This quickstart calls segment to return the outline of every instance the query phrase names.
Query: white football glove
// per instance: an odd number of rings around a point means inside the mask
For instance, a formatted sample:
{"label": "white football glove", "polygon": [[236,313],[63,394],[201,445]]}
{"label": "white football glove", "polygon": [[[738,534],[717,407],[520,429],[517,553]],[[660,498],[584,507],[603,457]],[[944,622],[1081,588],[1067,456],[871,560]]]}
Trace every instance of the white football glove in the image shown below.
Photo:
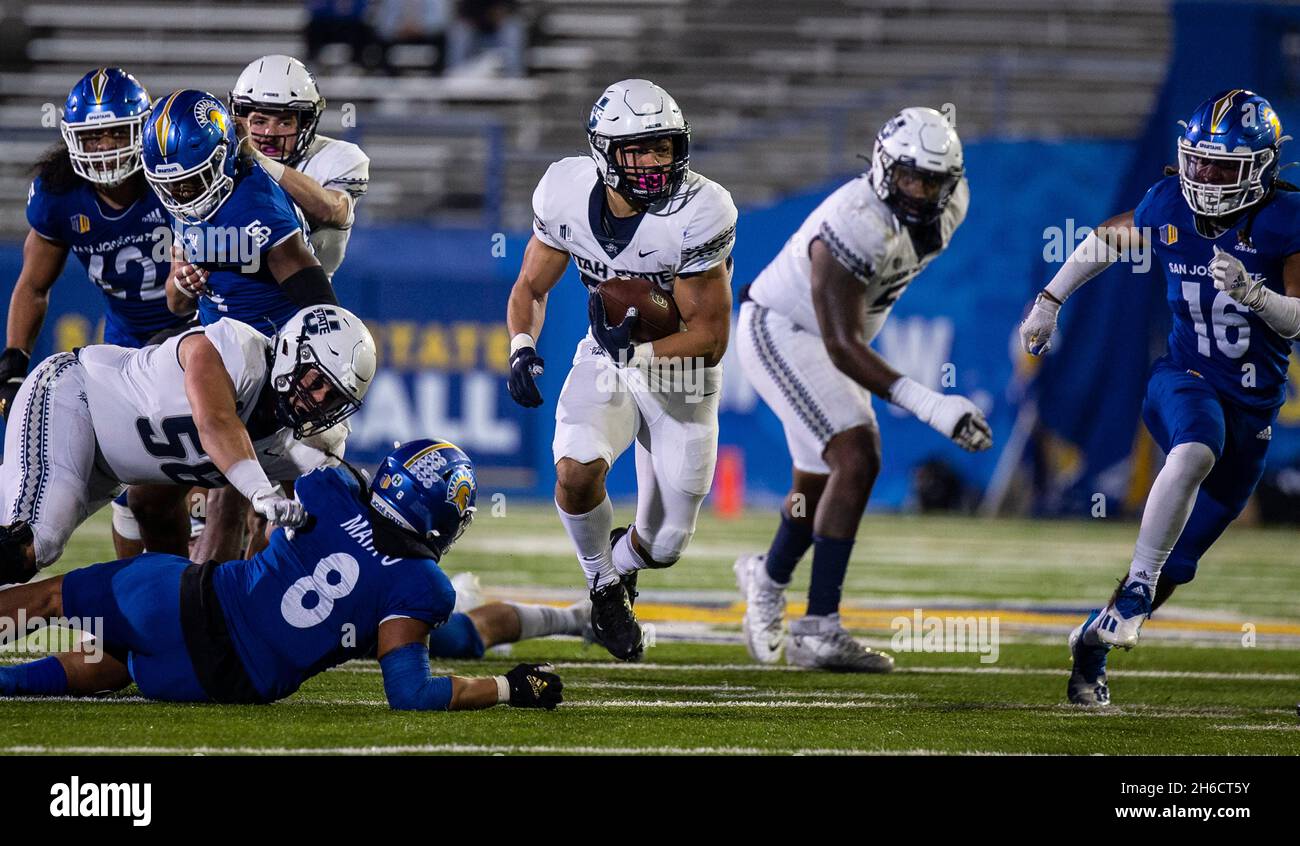
{"label": "white football glove", "polygon": [[209,271],[181,260],[177,265],[175,280],[177,289],[186,296],[192,299],[202,295],[208,292],[207,283],[209,276]]}
{"label": "white football glove", "polygon": [[993,443],[991,429],[982,411],[966,397],[954,394],[950,395],[933,391],[906,377],[901,377],[891,388],[891,401],[913,413],[916,417],[967,451],[976,452],[988,449]]}
{"label": "white football glove", "polygon": [[1039,293],[1029,313],[1019,326],[1019,331],[1022,347],[1026,353],[1036,356],[1044,354],[1051,349],[1051,343],[1057,324],[1057,320],[1060,304]]}
{"label": "white football glove", "polygon": [[263,517],[271,524],[292,529],[304,525],[308,516],[304,506],[300,501],[286,497],[282,489],[278,484],[257,494],[250,500],[254,511]]}
{"label": "white football glove", "polygon": [[1253,281],[1241,261],[1236,257],[1220,249],[1217,244],[1213,246],[1214,254],[1209,267],[1215,288],[1226,293],[1235,301],[1253,309],[1257,308],[1261,301],[1261,290],[1264,286],[1263,276]]}

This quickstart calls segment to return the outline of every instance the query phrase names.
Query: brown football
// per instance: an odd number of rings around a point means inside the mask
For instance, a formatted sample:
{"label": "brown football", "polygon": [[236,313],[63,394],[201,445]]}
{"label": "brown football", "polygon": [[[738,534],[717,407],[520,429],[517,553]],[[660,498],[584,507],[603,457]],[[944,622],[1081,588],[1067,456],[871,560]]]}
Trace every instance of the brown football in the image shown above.
{"label": "brown football", "polygon": [[680,331],[680,313],[671,295],[663,291],[651,280],[644,278],[613,277],[601,283],[596,289],[603,301],[609,325],[616,326],[623,322],[629,307],[636,307],[639,317],[631,337],[638,343],[654,341]]}

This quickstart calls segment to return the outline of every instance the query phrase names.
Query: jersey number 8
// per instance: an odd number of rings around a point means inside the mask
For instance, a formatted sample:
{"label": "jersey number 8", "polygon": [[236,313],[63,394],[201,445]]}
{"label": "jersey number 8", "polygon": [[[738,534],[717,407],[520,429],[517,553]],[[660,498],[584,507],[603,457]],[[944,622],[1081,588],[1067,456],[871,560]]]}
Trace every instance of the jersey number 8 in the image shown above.
{"label": "jersey number 8", "polygon": [[334,553],[320,560],[311,575],[302,577],[290,585],[281,601],[281,613],[285,620],[295,628],[306,629],[323,622],[330,614],[336,601],[349,595],[355,587],[359,576],[359,564],[352,556],[342,553]]}

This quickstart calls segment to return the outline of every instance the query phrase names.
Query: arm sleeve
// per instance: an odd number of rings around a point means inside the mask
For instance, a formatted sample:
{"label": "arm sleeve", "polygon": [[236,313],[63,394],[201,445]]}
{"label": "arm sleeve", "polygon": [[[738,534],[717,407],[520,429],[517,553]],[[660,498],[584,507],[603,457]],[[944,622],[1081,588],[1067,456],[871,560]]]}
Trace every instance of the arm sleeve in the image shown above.
{"label": "arm sleeve", "polygon": [[568,251],[560,239],[558,232],[552,231],[553,223],[547,219],[547,200],[553,172],[556,166],[552,164],[539,182],[534,192],[532,200],[533,212],[533,233],[540,241],[557,250]]}
{"label": "arm sleeve", "polygon": [[390,707],[395,710],[442,711],[448,710],[452,696],[452,682],[449,676],[433,676],[430,668],[428,646],[421,642],[408,644],[388,652],[380,660],[385,692]]}
{"label": "arm sleeve", "polygon": [[696,198],[699,205],[684,234],[681,263],[678,274],[702,273],[726,261],[730,255],[735,242],[737,211],[730,194],[718,185],[711,185]]}
{"label": "arm sleeve", "polygon": [[27,221],[33,230],[39,235],[47,240],[55,242],[63,242],[62,231],[57,221],[58,216],[54,208],[50,194],[41,188],[39,179],[33,181],[29,189],[26,210]]}

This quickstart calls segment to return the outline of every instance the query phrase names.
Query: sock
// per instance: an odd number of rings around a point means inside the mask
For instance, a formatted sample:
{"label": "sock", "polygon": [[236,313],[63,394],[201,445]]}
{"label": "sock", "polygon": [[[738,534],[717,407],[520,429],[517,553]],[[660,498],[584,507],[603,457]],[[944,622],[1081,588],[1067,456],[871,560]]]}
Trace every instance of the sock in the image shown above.
{"label": "sock", "polygon": [[614,567],[620,575],[627,575],[641,569],[646,569],[646,563],[637,551],[631,540],[632,532],[630,528],[619,540],[612,551],[612,559]]}
{"label": "sock", "polygon": [[56,657],[50,656],[39,660],[15,666],[0,667],[0,695],[61,695],[67,693],[68,683],[66,672]]}
{"label": "sock", "polygon": [[575,548],[579,561],[586,576],[589,588],[595,590],[618,580],[618,574],[613,565],[609,540],[613,519],[613,506],[606,496],[597,507],[586,514],[570,515],[557,505],[557,512]]}
{"label": "sock", "polygon": [[1128,580],[1145,584],[1153,593],[1161,571],[1182,532],[1193,509],[1201,483],[1213,468],[1215,461],[1212,450],[1204,444],[1190,442],[1176,445],[1170,452],[1165,464],[1152,486],[1143,513]]}
{"label": "sock", "polygon": [[786,514],[783,508],[781,514],[781,521],[768,552],[766,560],[766,570],[772,581],[780,585],[787,585],[795,568],[799,561],[813,543],[813,533],[806,523],[797,522]]}
{"label": "sock", "polygon": [[581,635],[583,627],[579,622],[577,616],[571,608],[559,608],[551,606],[509,602],[516,612],[520,623],[520,641],[557,634]]}
{"label": "sock", "polygon": [[807,616],[821,616],[838,614],[843,584],[852,549],[855,543],[854,539],[842,539],[814,536],[813,540],[814,552]]}

